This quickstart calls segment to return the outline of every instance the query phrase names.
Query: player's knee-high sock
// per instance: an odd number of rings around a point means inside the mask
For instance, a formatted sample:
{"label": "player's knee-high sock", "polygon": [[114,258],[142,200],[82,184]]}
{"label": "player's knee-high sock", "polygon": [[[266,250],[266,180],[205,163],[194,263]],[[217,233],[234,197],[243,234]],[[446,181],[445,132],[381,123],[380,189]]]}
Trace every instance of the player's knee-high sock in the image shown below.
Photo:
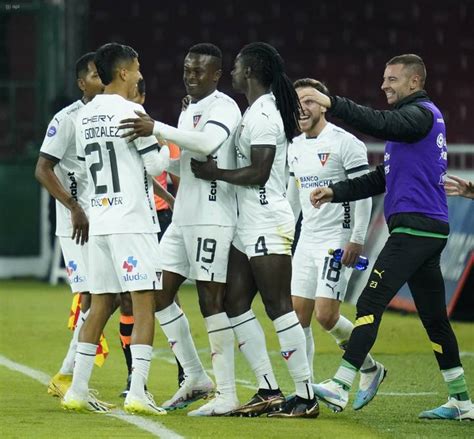
{"label": "player's knee-high sock", "polygon": [[216,389],[221,395],[231,400],[237,400],[234,370],[234,334],[228,317],[226,313],[220,313],[205,318],[205,322],[208,333],[211,350],[211,356],[213,369],[216,381]]}
{"label": "player's knee-high sock", "polygon": [[161,311],[156,312],[155,315],[158,320],[174,354],[179,361],[187,378],[192,381],[197,381],[206,376],[201,362],[199,358],[193,341],[191,335],[188,320],[183,312],[174,301],[170,306]]}
{"label": "player's knee-high sock", "polygon": [[135,344],[130,346],[132,357],[132,372],[131,379],[130,394],[140,397],[145,397],[145,386],[147,382],[150,367],[152,352],[152,346]]}
{"label": "player's knee-high sock", "polygon": [[[338,320],[332,329],[326,332],[332,335],[338,345],[339,345],[344,351],[354,327],[353,323],[346,318],[344,316],[340,315]],[[375,366],[375,362],[369,353],[367,355],[361,367],[361,372],[372,368]]]}
{"label": "player's knee-high sock", "polygon": [[257,379],[259,389],[277,390],[278,386],[273,372],[271,363],[268,354],[265,341],[265,336],[262,327],[251,309],[243,314],[229,319],[238,342],[239,349],[244,355],[251,367]]}
{"label": "player's knee-high sock", "polygon": [[296,390],[296,394],[301,397],[307,399],[313,399],[314,395],[312,387],[310,383],[310,370],[306,354],[306,344],[305,335],[301,325],[295,312],[291,312],[279,317],[273,321],[280,343],[281,353],[287,364],[291,376],[295,383]]}
{"label": "player's knee-high sock", "polygon": [[315,347],[314,343],[314,339],[311,326],[307,326],[309,327],[303,328],[306,340],[306,355],[308,360],[308,364],[310,369],[311,374],[310,378],[313,383],[314,379],[314,372],[313,368],[314,360]]}
{"label": "player's knee-high sock", "polygon": [[131,335],[133,330],[134,322],[134,317],[121,314],[120,319],[119,331],[121,342],[122,348],[126,362],[128,373],[130,375],[132,371],[132,356],[130,346],[131,339]]}
{"label": "player's knee-high sock", "polygon": [[78,318],[69,347],[68,351],[63,361],[62,365],[60,369],[60,374],[65,375],[70,375],[73,373],[75,357],[77,348],[78,340],[79,333],[82,326],[89,313],[89,309],[84,313],[81,311]]}
{"label": "player's knee-high sock", "polygon": [[456,367],[451,369],[441,371],[444,379],[448,387],[449,396],[456,399],[460,401],[467,401],[470,399],[464,373],[463,367]]}
{"label": "player's knee-high sock", "polygon": [[98,345],[89,343],[78,342],[76,352],[71,389],[74,393],[85,396],[88,394],[88,386],[94,363],[96,353]]}

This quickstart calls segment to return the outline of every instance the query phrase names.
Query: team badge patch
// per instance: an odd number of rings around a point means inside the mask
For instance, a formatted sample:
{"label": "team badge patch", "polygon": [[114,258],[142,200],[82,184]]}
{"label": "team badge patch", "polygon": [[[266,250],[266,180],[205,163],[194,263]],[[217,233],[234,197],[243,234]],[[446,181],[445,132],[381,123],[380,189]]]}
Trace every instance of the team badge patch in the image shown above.
{"label": "team badge patch", "polygon": [[326,163],[329,157],[330,153],[318,153],[318,156],[320,160],[322,166],[324,166]]}
{"label": "team badge patch", "polygon": [[297,349],[292,349],[294,350],[285,351],[281,351],[281,353],[282,357],[286,360],[290,360],[289,359],[296,350]]}
{"label": "team badge patch", "polygon": [[198,124],[201,118],[202,114],[196,114],[194,115],[193,116],[193,127],[195,128]]}
{"label": "team badge patch", "polygon": [[47,132],[47,136],[49,137],[53,137],[56,133],[57,131],[55,127],[53,126],[49,127],[49,128]]}

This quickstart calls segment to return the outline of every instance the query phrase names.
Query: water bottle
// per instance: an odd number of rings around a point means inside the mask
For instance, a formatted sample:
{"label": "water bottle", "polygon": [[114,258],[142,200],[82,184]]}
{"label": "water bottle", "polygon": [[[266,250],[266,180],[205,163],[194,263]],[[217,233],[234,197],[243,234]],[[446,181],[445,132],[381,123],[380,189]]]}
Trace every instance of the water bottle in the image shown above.
{"label": "water bottle", "polygon": [[[364,256],[359,256],[355,266],[353,268],[359,271],[363,271],[367,269],[369,262],[368,258]],[[333,250],[335,249],[329,249],[328,252],[332,256],[335,261],[340,262],[342,258],[344,251],[345,250],[338,248],[340,249]]]}

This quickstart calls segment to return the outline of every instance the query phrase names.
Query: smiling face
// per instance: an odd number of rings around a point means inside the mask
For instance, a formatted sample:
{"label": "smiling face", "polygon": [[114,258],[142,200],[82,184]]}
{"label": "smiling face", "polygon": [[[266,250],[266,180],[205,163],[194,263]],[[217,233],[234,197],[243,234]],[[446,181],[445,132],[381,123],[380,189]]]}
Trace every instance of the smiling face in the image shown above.
{"label": "smiling face", "polygon": [[299,125],[302,132],[310,136],[317,136],[319,134],[326,123],[325,116],[326,108],[318,104],[316,98],[315,99],[317,93],[315,88],[309,86],[307,87],[300,87],[296,89],[297,94],[301,104],[302,110],[302,114],[300,114]]}
{"label": "smiling face", "polygon": [[420,87],[420,76],[411,70],[410,68],[403,64],[393,64],[391,65],[387,65],[384,72],[383,81],[381,88],[385,94],[389,105],[393,105],[395,104],[409,95],[423,88]]}
{"label": "smiling face", "polygon": [[124,70],[126,71],[125,80],[128,86],[127,89],[128,90],[127,95],[127,99],[133,100],[137,93],[137,85],[139,80],[142,79],[142,75],[140,71],[140,65],[138,61],[138,58],[134,58],[127,66]]}
{"label": "smiling face", "polygon": [[222,73],[221,69],[217,67],[216,59],[213,56],[193,53],[188,53],[184,61],[184,66],[183,79],[187,94],[189,94],[194,101],[198,101],[213,93],[216,89],[217,85]]}

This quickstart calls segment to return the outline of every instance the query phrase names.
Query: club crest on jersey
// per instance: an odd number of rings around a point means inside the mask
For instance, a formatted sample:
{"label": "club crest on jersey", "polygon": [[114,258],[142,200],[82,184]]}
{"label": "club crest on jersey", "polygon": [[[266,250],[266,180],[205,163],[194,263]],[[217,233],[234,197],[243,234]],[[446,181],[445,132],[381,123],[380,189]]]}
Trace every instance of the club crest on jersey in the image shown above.
{"label": "club crest on jersey", "polygon": [[293,353],[296,352],[296,349],[292,349],[292,350],[285,351],[281,351],[281,353],[282,357],[286,360],[289,360]]}
{"label": "club crest on jersey", "polygon": [[198,124],[202,116],[202,114],[194,114],[193,117],[193,127],[195,128]]}
{"label": "club crest on jersey", "polygon": [[324,166],[326,163],[329,157],[330,153],[318,153],[318,156],[320,160],[322,166]]}

